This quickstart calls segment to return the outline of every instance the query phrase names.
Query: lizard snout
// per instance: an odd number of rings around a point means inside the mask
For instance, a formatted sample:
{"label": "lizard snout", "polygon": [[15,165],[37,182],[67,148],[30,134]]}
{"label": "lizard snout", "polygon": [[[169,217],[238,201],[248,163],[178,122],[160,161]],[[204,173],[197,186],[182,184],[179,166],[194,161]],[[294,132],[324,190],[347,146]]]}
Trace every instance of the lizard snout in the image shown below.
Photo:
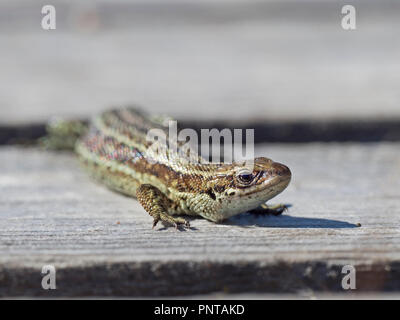
{"label": "lizard snout", "polygon": [[276,162],[273,162],[270,169],[270,174],[273,176],[278,176],[290,178],[291,177],[291,173],[290,169],[286,166],[280,163]]}

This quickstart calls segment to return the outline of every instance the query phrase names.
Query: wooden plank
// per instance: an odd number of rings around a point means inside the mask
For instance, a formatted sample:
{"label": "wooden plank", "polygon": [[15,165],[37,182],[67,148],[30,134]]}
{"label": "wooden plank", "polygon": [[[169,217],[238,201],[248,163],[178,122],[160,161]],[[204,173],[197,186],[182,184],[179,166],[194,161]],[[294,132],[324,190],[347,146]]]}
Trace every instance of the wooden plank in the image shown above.
{"label": "wooden plank", "polygon": [[40,285],[42,265],[49,264],[56,266],[59,286],[56,295],[174,295],[197,294],[215,291],[242,292],[250,291],[293,292],[306,289],[319,290],[341,290],[342,266],[348,264],[356,266],[359,277],[357,284],[359,289],[399,290],[400,244],[400,182],[398,178],[400,169],[400,144],[383,143],[379,144],[351,144],[259,145],[256,150],[258,155],[267,155],[290,166],[294,178],[288,189],[273,201],[293,204],[289,212],[281,217],[255,217],[245,213],[222,224],[216,224],[198,218],[191,222],[194,229],[180,232],[172,228],[151,230],[151,219],[135,200],[112,192],[90,180],[80,167],[72,154],[46,152],[33,148],[1,147],[0,152],[1,173],[0,183],[0,295],[49,295]]}

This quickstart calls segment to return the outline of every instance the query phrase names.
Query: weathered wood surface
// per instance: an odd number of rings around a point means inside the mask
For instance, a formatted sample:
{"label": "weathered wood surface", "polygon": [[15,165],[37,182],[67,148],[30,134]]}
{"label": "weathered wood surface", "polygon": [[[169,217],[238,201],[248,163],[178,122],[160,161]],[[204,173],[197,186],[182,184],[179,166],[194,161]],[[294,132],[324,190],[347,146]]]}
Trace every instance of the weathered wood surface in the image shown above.
{"label": "weathered wood surface", "polygon": [[[293,180],[288,189],[273,201],[293,204],[288,213],[279,217],[255,217],[245,213],[222,224],[214,224],[202,219],[196,219],[191,222],[193,229],[179,232],[172,228],[151,230],[151,219],[135,200],[112,192],[90,180],[72,154],[54,153],[29,148],[1,147],[0,152],[1,173],[0,178],[0,294],[83,295],[174,295],[197,294],[215,291],[239,292],[250,291],[291,292],[299,290],[341,290],[341,267],[347,263],[357,267],[359,290],[400,290],[400,144],[383,143],[362,145],[354,144],[261,145],[256,150],[258,155],[267,155],[288,165],[293,170]],[[58,289],[50,293],[41,289],[41,267],[46,264],[53,264],[57,270]]]}

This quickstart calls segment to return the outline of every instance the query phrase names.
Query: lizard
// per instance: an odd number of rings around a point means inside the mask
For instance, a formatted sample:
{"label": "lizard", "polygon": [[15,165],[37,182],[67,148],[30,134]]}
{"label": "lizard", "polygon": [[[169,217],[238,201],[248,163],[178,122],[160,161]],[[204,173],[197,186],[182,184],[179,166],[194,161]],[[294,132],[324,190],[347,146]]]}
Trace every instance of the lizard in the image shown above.
{"label": "lizard", "polygon": [[[267,206],[266,202],[280,193],[288,186],[291,179],[291,172],[288,167],[265,157],[255,157],[249,166],[247,161],[234,161],[230,163],[213,163],[199,157],[200,161],[189,161],[182,153],[178,144],[175,149],[165,145],[165,154],[148,156],[148,151],[152,144],[146,139],[148,131],[155,128],[167,132],[165,122],[150,116],[141,110],[133,107],[124,107],[105,111],[94,117],[89,122],[61,120],[49,122],[47,129],[48,134],[42,141],[45,145],[54,148],[67,148],[74,149],[80,161],[92,177],[113,190],[137,199],[144,209],[153,219],[153,229],[160,220],[165,225],[172,225],[176,227],[190,227],[189,222],[181,215],[199,216],[213,222],[218,223],[240,213],[247,212],[278,215],[287,209],[286,205]],[[193,156],[193,152],[189,149],[184,153]]]}

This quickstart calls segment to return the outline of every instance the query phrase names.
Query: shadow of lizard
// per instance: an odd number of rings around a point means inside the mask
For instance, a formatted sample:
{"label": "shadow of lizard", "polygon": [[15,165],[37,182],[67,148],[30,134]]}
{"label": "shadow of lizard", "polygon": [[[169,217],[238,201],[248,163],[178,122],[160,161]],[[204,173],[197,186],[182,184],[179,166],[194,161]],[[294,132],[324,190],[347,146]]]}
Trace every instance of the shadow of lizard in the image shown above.
{"label": "shadow of lizard", "polygon": [[248,213],[244,213],[233,217],[224,222],[223,224],[240,226],[241,227],[253,227],[284,228],[330,228],[334,229],[349,228],[355,228],[359,227],[359,225],[343,221],[330,219],[318,218],[297,217],[288,215],[274,216],[265,216],[255,215]]}

